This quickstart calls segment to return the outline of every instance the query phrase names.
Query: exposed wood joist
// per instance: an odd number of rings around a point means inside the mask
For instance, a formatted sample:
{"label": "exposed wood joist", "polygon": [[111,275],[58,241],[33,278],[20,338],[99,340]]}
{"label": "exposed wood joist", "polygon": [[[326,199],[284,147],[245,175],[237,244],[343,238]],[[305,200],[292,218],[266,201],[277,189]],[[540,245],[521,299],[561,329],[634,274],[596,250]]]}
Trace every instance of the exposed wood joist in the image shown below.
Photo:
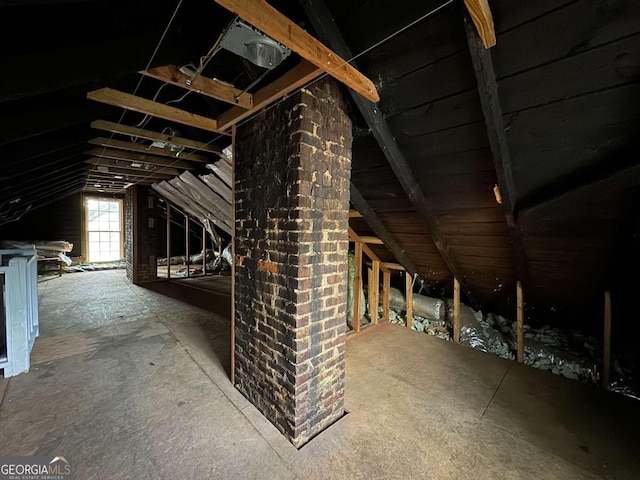
{"label": "exposed wood joist", "polygon": [[[425,197],[406,159],[400,149],[382,113],[377,106],[367,101],[360,96],[352,94],[352,98],[363,116],[403,188],[414,207],[428,226],[432,239],[451,273],[459,279],[465,278],[443,235],[437,218],[433,213],[426,201]],[[322,39],[342,56],[350,58],[351,53],[331,14],[322,0],[299,0],[316,31]],[[415,267],[411,268],[407,263],[396,257],[400,263],[404,265],[411,274],[416,273]],[[390,243],[370,224],[370,225],[388,247]],[[357,209],[365,216],[361,208],[354,203]]]}
{"label": "exposed wood joist", "polygon": [[104,137],[98,137],[88,141],[89,144],[110,148],[118,149],[145,154],[149,154],[176,159],[180,158],[191,162],[204,163],[208,163],[212,161],[204,156],[189,152],[181,153],[181,155],[177,156],[173,153],[163,148],[155,147],[138,143],[124,141],[116,139],[111,139]]}
{"label": "exposed wood joist", "polygon": [[361,214],[364,219],[371,228],[381,240],[397,261],[401,263],[411,274],[416,274],[418,270],[408,257],[405,251],[399,245],[394,238],[388,231],[376,213],[367,203],[353,183],[351,183],[351,195],[350,193],[351,202]]}
{"label": "exposed wood joist", "polygon": [[87,93],[87,98],[91,100],[118,107],[170,121],[213,132],[219,132],[216,120],[195,114],[170,106],[140,97],[108,88],[101,88]]}
{"label": "exposed wood joist", "polygon": [[477,83],[477,87],[498,182],[503,209],[512,244],[513,256],[518,277],[525,285],[529,285],[529,276],[522,232],[516,223],[516,195],[512,163],[498,93],[497,83],[490,50],[484,48],[479,35],[466,17],[464,21],[468,45]]}
{"label": "exposed wood joist", "polygon": [[124,182],[134,182],[145,181],[156,182],[173,178],[167,175],[145,175],[140,173],[124,172],[104,172],[100,170],[89,170],[87,173],[87,177],[91,176],[92,177],[116,180],[120,180]]}
{"label": "exposed wood joist", "polygon": [[356,210],[350,210],[349,213],[349,217],[352,218],[359,218],[363,216]]}
{"label": "exposed wood joist", "polygon": [[117,194],[123,194],[125,189],[123,188],[119,188],[113,189],[109,188],[89,187],[84,187],[81,191],[99,194],[112,194],[116,195]]}
{"label": "exposed wood joist", "polygon": [[488,0],[464,0],[465,5],[474,24],[477,32],[482,41],[484,48],[488,49],[496,45],[496,37],[492,13],[489,5]]}
{"label": "exposed wood joist", "polygon": [[141,171],[128,170],[115,167],[107,167],[100,165],[98,165],[93,169],[88,172],[92,174],[109,175],[116,175],[131,178],[169,179],[174,177],[169,174],[148,172],[143,170]]}
{"label": "exposed wood joist", "polygon": [[162,157],[152,156],[154,155],[141,154],[106,148],[95,148],[84,153],[99,158],[118,160],[135,163],[141,163],[158,166],[163,166],[184,169],[195,169],[196,165],[183,160],[176,159],[172,160]]}
{"label": "exposed wood joist", "polygon": [[233,107],[219,116],[217,119],[218,125],[220,130],[225,130],[257,112],[270,104],[312,81],[321,75],[323,71],[312,64],[304,60],[296,66],[268,85],[254,93],[253,97],[254,103],[253,108],[248,110],[240,107]]}
{"label": "exposed wood joist", "polygon": [[209,78],[199,75],[194,78],[181,72],[178,67],[171,65],[167,65],[146,70],[140,71],[141,74],[184,89],[235,105],[247,109],[253,108],[253,95],[225,84],[217,80]]}
{"label": "exposed wood joist", "polygon": [[379,102],[379,97],[373,82],[366,77],[339,55],[331,50],[263,0],[214,0],[219,4],[237,15],[258,29],[287,47],[350,88],[372,102]]}
{"label": "exposed wood joist", "polygon": [[220,148],[215,145],[175,136],[166,135],[161,133],[139,128],[120,124],[103,120],[96,120],[91,123],[92,128],[116,134],[139,138],[152,141],[157,141],[174,144],[198,151],[206,152],[218,155],[222,152]]}
{"label": "exposed wood joist", "polygon": [[350,240],[354,242],[362,245],[362,249],[365,254],[374,262],[378,262],[380,267],[384,272],[388,272],[389,269],[384,264],[376,254],[372,251],[370,247],[363,242],[361,237],[357,234],[353,228],[349,227],[348,231]]}
{"label": "exposed wood joist", "polygon": [[159,167],[152,169],[146,169],[139,167],[132,167],[131,162],[127,163],[126,162],[106,159],[92,158],[85,161],[85,163],[92,165],[109,167],[110,172],[113,167],[125,171],[129,171],[150,174],[155,174],[159,173],[172,176],[179,175],[179,171],[173,168],[167,167]]}

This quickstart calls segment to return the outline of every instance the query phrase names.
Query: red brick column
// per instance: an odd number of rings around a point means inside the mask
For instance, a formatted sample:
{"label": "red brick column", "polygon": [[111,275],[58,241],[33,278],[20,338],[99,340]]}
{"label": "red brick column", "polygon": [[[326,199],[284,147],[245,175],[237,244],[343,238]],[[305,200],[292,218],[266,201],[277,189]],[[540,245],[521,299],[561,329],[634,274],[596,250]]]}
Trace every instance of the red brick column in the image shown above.
{"label": "red brick column", "polygon": [[298,93],[239,128],[236,139],[236,273],[235,364],[236,386],[295,446],[300,446],[343,415],[346,295],[349,192],[351,156],[351,123],[338,87],[333,81],[325,80]]}

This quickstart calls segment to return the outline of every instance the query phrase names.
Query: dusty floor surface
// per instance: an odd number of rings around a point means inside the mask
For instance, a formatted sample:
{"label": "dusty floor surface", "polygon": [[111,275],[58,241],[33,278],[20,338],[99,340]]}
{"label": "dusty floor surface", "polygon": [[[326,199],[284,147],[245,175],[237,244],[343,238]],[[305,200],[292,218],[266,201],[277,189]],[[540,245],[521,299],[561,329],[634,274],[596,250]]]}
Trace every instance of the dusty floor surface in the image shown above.
{"label": "dusty floor surface", "polygon": [[41,284],[41,338],[36,341],[31,372],[7,380],[0,379],[0,455],[65,455],[76,466],[76,479],[193,479],[226,478],[259,479],[318,478],[517,479],[640,478],[640,405],[618,396],[393,325],[374,326],[348,339],[346,408],[351,413],[297,451],[229,384],[229,321],[213,312],[225,300],[196,290],[202,306],[195,307],[179,299],[194,300],[177,286],[154,287],[177,298],[129,284],[120,270],[67,275]]}

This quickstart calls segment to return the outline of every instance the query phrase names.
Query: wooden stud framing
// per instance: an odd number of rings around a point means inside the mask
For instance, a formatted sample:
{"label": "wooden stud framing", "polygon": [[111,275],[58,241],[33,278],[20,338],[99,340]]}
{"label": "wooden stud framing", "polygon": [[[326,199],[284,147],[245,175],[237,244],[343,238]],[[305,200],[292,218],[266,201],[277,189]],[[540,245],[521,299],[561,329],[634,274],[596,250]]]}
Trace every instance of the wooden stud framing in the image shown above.
{"label": "wooden stud framing", "polygon": [[202,248],[203,256],[203,276],[206,276],[206,256],[207,242],[207,238],[206,234],[207,234],[205,226],[203,224],[202,233],[202,240],[203,250]]}
{"label": "wooden stud framing", "polygon": [[406,311],[406,325],[408,328],[412,328],[413,314],[413,287],[412,276],[407,272],[405,272],[405,289]]}
{"label": "wooden stud framing", "polygon": [[185,255],[186,275],[188,279],[190,276],[190,227],[189,216],[185,214]]}
{"label": "wooden stud framing", "polygon": [[371,316],[371,320],[372,324],[377,324],[379,319],[379,295],[380,287],[379,283],[380,279],[380,261],[376,260],[372,260],[373,266],[372,271],[373,277],[371,282],[372,288],[369,294],[373,299],[373,307],[370,312]]}
{"label": "wooden stud framing", "polygon": [[268,85],[257,91],[253,96],[254,106],[249,110],[239,107],[233,107],[220,115],[217,119],[219,130],[225,130],[257,112],[270,104],[310,82],[321,75],[323,71],[308,62],[303,61],[295,67]]}
{"label": "wooden stud framing", "polygon": [[184,89],[235,105],[248,109],[253,108],[253,96],[249,93],[244,93],[240,90],[216,80],[199,75],[194,78],[181,72],[178,67],[171,65],[166,65],[138,72],[141,74]]}
{"label": "wooden stud framing", "polygon": [[234,13],[258,29],[295,52],[308,61],[372,102],[379,102],[379,96],[373,82],[358,71],[345,60],[324,45],[263,0],[214,0],[219,4]]}
{"label": "wooden stud framing", "polygon": [[170,279],[171,277],[171,267],[170,263],[171,253],[171,205],[166,201],[167,213],[166,236],[166,247],[167,269],[167,278]]}
{"label": "wooden stud framing", "polygon": [[352,320],[353,324],[353,328],[356,333],[360,331],[360,324],[361,320],[360,311],[360,291],[362,287],[362,242],[355,242],[355,251],[354,260],[356,272],[353,289],[353,315]]}
{"label": "wooden stud framing", "polygon": [[91,128],[118,134],[153,141],[158,141],[170,143],[199,151],[220,155],[222,150],[219,147],[202,142],[175,136],[166,135],[161,133],[135,127],[120,124],[103,120],[96,120],[91,123]]}
{"label": "wooden stud framing", "polygon": [[[231,211],[232,218],[231,233],[232,257],[231,274],[232,278],[231,285],[231,356],[230,375],[231,383],[235,386],[235,280],[236,261],[235,232],[235,180],[236,136],[236,127],[234,123],[232,127],[232,141],[231,145],[233,162],[232,163],[232,183],[231,188],[232,192]],[[221,243],[218,250],[221,254]]]}
{"label": "wooden stud framing", "polygon": [[377,255],[365,244],[353,229],[350,226],[348,230],[350,241],[363,244],[361,246],[364,253],[373,261],[377,261],[382,269],[385,271],[389,271],[389,268],[384,265],[381,261]]}
{"label": "wooden stud framing", "polygon": [[517,360],[520,364],[524,362],[524,334],[523,330],[524,324],[524,305],[522,287],[521,283],[522,282],[518,281],[516,286],[517,290]]}
{"label": "wooden stud framing", "polygon": [[460,343],[460,285],[457,279],[454,277],[454,309],[453,332],[453,339],[454,343]]}
{"label": "wooden stud framing", "polygon": [[108,88],[101,88],[87,93],[87,98],[91,100],[164,119],[170,121],[213,132],[219,132],[218,125],[216,120],[198,115],[170,106],[159,103],[140,97]]}
{"label": "wooden stud framing", "polygon": [[389,301],[390,287],[390,272],[386,270],[383,274],[383,314],[384,320],[388,322],[389,321],[390,299]]}
{"label": "wooden stud framing", "polygon": [[496,45],[496,37],[493,19],[488,0],[464,0],[465,5],[471,17],[484,46],[487,49]]}
{"label": "wooden stud framing", "polygon": [[102,137],[98,137],[88,141],[88,143],[93,145],[139,153],[144,154],[148,154],[176,159],[183,159],[191,162],[204,163],[209,163],[212,161],[204,156],[189,152],[182,153],[178,156],[171,152],[162,148],[154,147],[140,143],[136,143]]}
{"label": "wooden stud framing", "polygon": [[603,357],[603,367],[602,384],[605,389],[610,385],[610,370],[611,348],[611,296],[609,291],[606,291],[604,295],[604,334]]}

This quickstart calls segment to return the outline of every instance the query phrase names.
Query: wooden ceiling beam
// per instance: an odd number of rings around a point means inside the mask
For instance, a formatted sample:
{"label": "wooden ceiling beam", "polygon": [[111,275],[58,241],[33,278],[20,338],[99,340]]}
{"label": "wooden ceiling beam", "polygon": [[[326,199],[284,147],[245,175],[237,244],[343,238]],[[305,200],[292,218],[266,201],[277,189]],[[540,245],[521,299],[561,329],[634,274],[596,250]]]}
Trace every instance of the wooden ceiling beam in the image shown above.
{"label": "wooden ceiling beam", "polygon": [[[352,98],[362,115],[404,190],[415,209],[428,226],[431,237],[449,270],[461,283],[465,282],[465,276],[442,232],[439,220],[428,204],[417,180],[398,145],[390,128],[383,114],[377,106],[352,93]],[[299,0],[315,30],[323,40],[343,56],[351,58],[351,53],[331,14],[322,0]],[[411,268],[401,260],[397,260],[404,265],[411,274],[416,272],[415,267]],[[385,245],[389,245],[386,238],[374,229],[377,235],[384,241]],[[364,212],[354,203],[356,207],[365,217]]]}
{"label": "wooden ceiling beam", "polygon": [[511,239],[513,256],[516,271],[519,280],[528,286],[530,279],[522,232],[516,222],[516,194],[513,176],[513,168],[506,133],[503,122],[502,108],[499,100],[496,76],[492,61],[491,51],[485,48],[482,40],[469,19],[465,18],[464,22],[468,46],[472,61],[485,124],[495,169],[506,222]]}
{"label": "wooden ceiling beam", "polygon": [[112,138],[98,137],[88,141],[88,143],[93,145],[124,150],[137,153],[148,154],[176,159],[183,159],[191,162],[204,163],[210,163],[215,161],[198,154],[187,152],[183,152],[177,156],[173,153],[163,148],[155,147],[138,143],[124,141]]}
{"label": "wooden ceiling beam", "polygon": [[253,95],[216,80],[199,75],[194,78],[181,72],[178,67],[171,65],[167,65],[140,71],[139,73],[148,77],[153,78],[178,87],[241,107],[245,109],[249,109],[253,107]]}
{"label": "wooden ceiling beam", "polygon": [[248,110],[238,107],[233,107],[222,114],[217,119],[218,125],[220,129],[225,130],[269,105],[292,92],[300,88],[322,75],[323,71],[312,64],[303,60],[295,67],[268,85],[259,90],[253,95],[254,103],[254,107]]}
{"label": "wooden ceiling beam", "polygon": [[172,175],[157,173],[136,172],[134,171],[123,169],[119,169],[114,167],[94,166],[97,167],[101,167],[108,168],[108,170],[104,170],[103,168],[95,168],[88,171],[88,173],[93,174],[104,176],[108,176],[112,178],[115,176],[119,176],[132,179],[141,178],[169,179],[174,177]]}
{"label": "wooden ceiling beam", "polygon": [[127,171],[138,172],[147,174],[158,173],[172,176],[176,176],[180,174],[180,171],[176,169],[168,167],[161,167],[159,166],[149,170],[141,167],[135,167],[131,166],[132,162],[128,162],[106,159],[97,158],[93,157],[84,162],[91,165],[108,167],[109,169],[116,168],[120,170]]}
{"label": "wooden ceiling beam", "polygon": [[102,103],[118,107],[174,122],[198,128],[212,132],[219,132],[216,120],[188,112],[177,108],[123,92],[109,88],[102,88],[87,93],[87,98]]}
{"label": "wooden ceiling beam", "polygon": [[342,58],[281,13],[263,0],[214,0],[219,4],[237,15],[258,29],[288,48],[350,88],[372,102],[379,102],[379,96],[373,82]]}
{"label": "wooden ceiling beam", "polygon": [[465,5],[474,24],[478,34],[482,41],[484,48],[488,49],[496,45],[496,37],[492,13],[489,5],[488,0],[464,0]]}
{"label": "wooden ceiling beam", "polygon": [[95,157],[116,160],[121,160],[134,163],[143,163],[151,165],[183,169],[195,169],[196,165],[180,159],[173,160],[156,156],[123,151],[119,150],[104,148],[95,148],[84,153]]}
{"label": "wooden ceiling beam", "polygon": [[376,234],[383,242],[385,246],[399,263],[403,265],[412,275],[418,272],[417,268],[409,258],[404,249],[402,249],[393,236],[386,228],[374,210],[370,207],[368,203],[360,193],[355,185],[351,182],[350,191],[350,198],[351,202],[367,223]]}
{"label": "wooden ceiling beam", "polygon": [[176,136],[172,136],[140,128],[120,124],[103,120],[96,120],[91,123],[92,128],[116,134],[139,138],[152,141],[157,141],[174,144],[198,151],[220,155],[222,151],[218,146],[206,143]]}
{"label": "wooden ceiling beam", "polygon": [[[169,179],[174,177],[173,175],[161,173],[157,173],[142,171],[137,171],[122,169],[115,167],[106,167],[101,165],[97,165],[94,167],[101,167],[99,168],[95,168],[89,171],[89,173],[98,173],[102,175],[114,175],[123,176],[129,178],[147,178],[145,177],[156,178]],[[106,168],[107,170],[102,169]]]}

